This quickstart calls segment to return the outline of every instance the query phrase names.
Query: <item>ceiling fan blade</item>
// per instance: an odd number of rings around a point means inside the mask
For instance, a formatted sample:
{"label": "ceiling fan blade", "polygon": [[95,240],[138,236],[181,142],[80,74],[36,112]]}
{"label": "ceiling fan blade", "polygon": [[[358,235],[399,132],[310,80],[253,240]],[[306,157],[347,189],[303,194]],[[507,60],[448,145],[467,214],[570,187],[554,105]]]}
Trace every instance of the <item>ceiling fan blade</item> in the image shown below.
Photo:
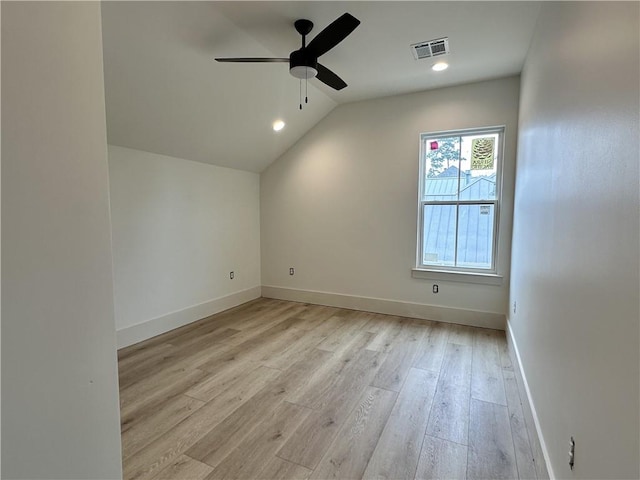
{"label": "ceiling fan blade", "polygon": [[312,53],[316,58],[322,55],[334,47],[347,37],[360,23],[360,21],[348,13],[345,13],[324,29],[307,45],[306,49]]}
{"label": "ceiling fan blade", "polygon": [[340,77],[333,72],[327,68],[320,64],[317,64],[317,70],[318,72],[316,78],[322,82],[336,90],[340,90],[346,87],[348,85]]}
{"label": "ceiling fan blade", "polygon": [[218,62],[226,62],[247,63],[289,63],[289,58],[270,58],[259,57],[255,58],[214,58]]}

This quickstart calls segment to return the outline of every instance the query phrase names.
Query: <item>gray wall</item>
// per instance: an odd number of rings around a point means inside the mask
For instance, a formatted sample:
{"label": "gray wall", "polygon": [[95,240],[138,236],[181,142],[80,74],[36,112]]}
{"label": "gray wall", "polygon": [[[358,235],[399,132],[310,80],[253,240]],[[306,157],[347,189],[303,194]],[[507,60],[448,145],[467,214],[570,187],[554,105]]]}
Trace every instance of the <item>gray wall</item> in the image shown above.
{"label": "gray wall", "polygon": [[[510,323],[531,393],[553,472],[557,478],[639,478],[639,378],[639,181],[638,166],[639,4],[607,2],[544,3],[522,77],[512,265],[511,303],[517,302],[516,314],[511,313]],[[570,435],[576,440],[576,470],[569,470],[567,453]]]}
{"label": "gray wall", "polygon": [[[261,175],[261,233],[263,294],[276,294],[298,300],[335,302],[341,305],[380,311],[379,306],[387,308],[386,313],[419,316],[422,312],[429,318],[461,323],[483,317],[475,312],[488,312],[486,327],[503,328],[508,299],[508,283],[519,88],[519,76],[343,105],[335,109]],[[411,278],[416,257],[417,201],[420,133],[506,124],[504,165],[503,206],[501,213],[498,263],[505,280],[502,286]],[[440,283],[440,293],[433,295],[431,283]],[[297,268],[294,276],[289,275],[289,266]]]}
{"label": "gray wall", "polygon": [[[210,315],[260,296],[260,218],[258,174],[109,145],[110,196],[114,263],[115,319],[118,332],[119,348]],[[234,280],[230,279],[229,271],[234,271]]]}
{"label": "gray wall", "polygon": [[121,474],[118,397],[108,191],[108,173],[102,59],[100,8],[99,2],[2,2],[2,393],[2,478],[119,478]]}

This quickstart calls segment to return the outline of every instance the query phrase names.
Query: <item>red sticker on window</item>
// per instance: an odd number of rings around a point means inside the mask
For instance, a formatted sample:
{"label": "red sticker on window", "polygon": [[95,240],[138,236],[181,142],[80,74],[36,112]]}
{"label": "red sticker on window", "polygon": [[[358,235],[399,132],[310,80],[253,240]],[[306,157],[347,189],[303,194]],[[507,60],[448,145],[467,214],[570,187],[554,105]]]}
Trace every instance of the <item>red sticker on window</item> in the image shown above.
{"label": "red sticker on window", "polygon": [[437,141],[434,141],[430,142],[430,149],[433,150],[437,150],[438,148],[438,143]]}

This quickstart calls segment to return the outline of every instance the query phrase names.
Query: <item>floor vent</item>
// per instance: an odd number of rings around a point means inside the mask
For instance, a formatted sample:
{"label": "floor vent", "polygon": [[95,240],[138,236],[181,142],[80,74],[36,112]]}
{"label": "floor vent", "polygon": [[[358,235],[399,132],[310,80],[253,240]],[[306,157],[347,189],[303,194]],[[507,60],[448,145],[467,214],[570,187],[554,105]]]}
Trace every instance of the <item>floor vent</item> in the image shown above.
{"label": "floor vent", "polygon": [[425,58],[429,58],[448,54],[449,50],[448,37],[432,40],[411,45],[411,49],[415,59],[417,60]]}

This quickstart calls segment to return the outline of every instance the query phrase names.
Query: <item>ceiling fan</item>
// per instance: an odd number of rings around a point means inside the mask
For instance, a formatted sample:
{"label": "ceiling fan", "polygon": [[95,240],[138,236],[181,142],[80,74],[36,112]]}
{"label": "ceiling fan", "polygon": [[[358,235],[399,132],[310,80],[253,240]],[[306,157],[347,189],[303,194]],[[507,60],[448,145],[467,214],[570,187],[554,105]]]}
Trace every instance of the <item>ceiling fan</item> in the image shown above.
{"label": "ceiling fan", "polygon": [[214,58],[219,62],[264,63],[289,63],[291,75],[302,80],[306,80],[314,77],[336,90],[341,90],[347,86],[346,82],[333,72],[318,62],[318,58],[336,46],[343,40],[359,25],[360,21],[348,13],[345,13],[329,25],[311,40],[307,46],[306,37],[313,28],[313,22],[306,19],[299,19],[294,22],[295,29],[302,37],[302,47],[292,52],[288,58]]}

